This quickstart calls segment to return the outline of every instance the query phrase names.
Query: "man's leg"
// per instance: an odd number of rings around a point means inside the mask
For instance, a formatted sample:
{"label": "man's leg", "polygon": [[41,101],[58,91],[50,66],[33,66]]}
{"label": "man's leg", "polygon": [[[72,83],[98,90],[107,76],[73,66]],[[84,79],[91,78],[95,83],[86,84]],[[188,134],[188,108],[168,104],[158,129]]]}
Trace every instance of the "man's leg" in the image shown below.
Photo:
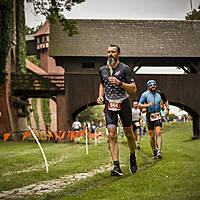
{"label": "man's leg", "polygon": [[135,138],[132,127],[132,112],[129,101],[128,99],[127,99],[123,101],[121,105],[121,110],[119,114],[121,119],[124,131],[128,141],[128,145],[130,150],[130,171],[131,173],[135,173],[137,170],[137,166],[135,154]]}
{"label": "man's leg", "polygon": [[162,158],[162,152],[161,154],[162,144],[162,139],[161,134],[160,130],[161,132],[161,127],[159,126],[157,126],[156,129],[157,142],[158,146],[158,158]]}
{"label": "man's leg", "polygon": [[121,169],[120,170],[119,155],[119,151],[117,141],[117,136],[118,138],[116,126],[113,124],[107,126],[108,128],[109,134],[108,136],[109,148],[112,158],[114,167],[112,171],[111,172],[111,176],[121,176],[123,175]]}
{"label": "man's leg", "polygon": [[128,145],[130,150],[130,153],[135,153],[135,137],[132,130],[132,127],[124,127],[124,131],[128,141]]}
{"label": "man's leg", "polygon": [[140,129],[138,128],[136,129],[137,139],[137,143],[138,147],[136,148],[140,149],[140,140],[141,138],[140,133]]}
{"label": "man's leg", "polygon": [[113,161],[118,161],[119,159],[119,151],[117,141],[118,134],[117,136],[117,131],[116,127],[111,127],[113,128],[108,128],[109,133],[108,138],[109,144],[109,148],[112,158]]}
{"label": "man's leg", "polygon": [[135,173],[137,171],[137,167],[135,153],[135,138],[134,134],[132,130],[132,126],[128,127],[124,127],[124,131],[128,141],[128,145],[130,150],[130,171],[131,173]]}
{"label": "man's leg", "polygon": [[155,144],[155,134],[153,130],[149,129],[150,139],[150,144],[152,148],[152,150],[155,150],[156,149]]}
{"label": "man's leg", "polygon": [[157,152],[155,144],[155,134],[153,130],[149,129],[150,139],[150,144],[152,148],[153,152],[153,155],[154,159],[157,158]]}

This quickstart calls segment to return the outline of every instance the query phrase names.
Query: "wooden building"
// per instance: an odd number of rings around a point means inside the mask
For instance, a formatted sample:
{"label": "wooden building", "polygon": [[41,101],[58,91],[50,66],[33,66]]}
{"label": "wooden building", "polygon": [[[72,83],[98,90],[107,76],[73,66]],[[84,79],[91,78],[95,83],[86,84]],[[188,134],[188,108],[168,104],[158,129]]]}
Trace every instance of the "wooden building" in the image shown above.
{"label": "wooden building", "polygon": [[193,118],[193,122],[194,138],[199,137],[200,104],[199,105],[200,89],[196,86],[200,84],[200,21],[186,21],[164,20],[95,20],[91,19],[83,20],[79,19],[77,22],[78,29],[80,33],[71,37],[67,33],[63,31],[61,25],[52,25],[50,35],[50,55],[56,59],[56,64],[64,67],[65,71],[65,103],[58,108],[58,112],[63,114],[59,126],[60,129],[70,129],[73,118],[77,113],[88,105],[96,103],[96,99],[98,96],[99,74],[98,76],[99,67],[105,63],[107,47],[111,44],[118,44],[121,48],[121,61],[127,64],[136,72],[135,67],[148,66],[177,66],[182,68],[187,73],[183,75],[135,75],[136,82],[138,90],[134,98],[138,98],[146,88],[146,81],[153,78],[157,80],[160,87],[167,97],[171,105],[177,106],[187,111]]}

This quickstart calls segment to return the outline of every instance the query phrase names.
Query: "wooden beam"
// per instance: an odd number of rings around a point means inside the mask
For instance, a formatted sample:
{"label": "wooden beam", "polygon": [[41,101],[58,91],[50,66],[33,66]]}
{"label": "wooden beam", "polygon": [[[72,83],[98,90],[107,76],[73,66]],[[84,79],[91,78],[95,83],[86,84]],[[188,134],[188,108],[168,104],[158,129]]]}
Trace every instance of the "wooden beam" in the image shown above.
{"label": "wooden beam", "polygon": [[183,66],[177,66],[184,70],[185,73],[187,74],[191,74],[191,72],[190,72]]}
{"label": "wooden beam", "polygon": [[[134,75],[142,66],[137,66],[137,69],[135,70],[133,70]],[[134,66],[134,68],[135,68],[135,67]]]}
{"label": "wooden beam", "polygon": [[197,73],[198,74],[200,74],[200,65],[198,63],[197,65],[192,62],[190,62],[190,64],[192,67]]}

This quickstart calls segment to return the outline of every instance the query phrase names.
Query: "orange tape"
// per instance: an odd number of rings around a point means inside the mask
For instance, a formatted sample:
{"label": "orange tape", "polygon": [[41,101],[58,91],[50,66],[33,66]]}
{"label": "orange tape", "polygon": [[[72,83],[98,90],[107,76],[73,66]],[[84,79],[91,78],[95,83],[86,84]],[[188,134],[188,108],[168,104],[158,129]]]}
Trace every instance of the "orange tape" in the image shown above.
{"label": "orange tape", "polygon": [[12,133],[5,133],[3,137],[4,137],[4,142],[8,139],[11,134]]}

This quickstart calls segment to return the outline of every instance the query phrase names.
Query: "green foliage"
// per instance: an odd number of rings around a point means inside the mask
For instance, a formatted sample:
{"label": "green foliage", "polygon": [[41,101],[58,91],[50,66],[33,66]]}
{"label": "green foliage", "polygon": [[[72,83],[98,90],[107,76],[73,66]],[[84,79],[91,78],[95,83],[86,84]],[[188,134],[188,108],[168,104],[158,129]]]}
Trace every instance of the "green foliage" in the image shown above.
{"label": "green foliage", "polygon": [[36,65],[40,67],[40,61],[41,60],[37,59],[38,58],[34,55],[30,56],[25,57],[30,61]]}
{"label": "green foliage", "polygon": [[71,36],[75,35],[73,34],[77,34],[79,33],[78,29],[76,25],[76,21],[71,19],[60,18],[60,23],[62,24],[63,28],[63,30],[67,32],[68,30],[68,35]]}
{"label": "green foliage", "polygon": [[178,117],[174,114],[169,114],[168,117],[169,117],[169,121],[173,121],[174,119],[178,119]]}
{"label": "green foliage", "polygon": [[97,124],[101,121],[103,121],[102,118],[102,114],[104,107],[104,105],[98,105],[94,106],[90,106],[78,114],[79,121],[82,123],[84,122],[91,121],[89,122],[94,121],[96,125]]}
{"label": "green foliage", "polygon": [[187,16],[184,18],[187,20],[200,20],[200,3],[198,9],[199,10],[193,9],[192,12],[187,13]]}
{"label": "green foliage", "polygon": [[40,129],[39,115],[38,114],[37,99],[36,98],[32,98],[32,106],[34,117],[36,124],[37,128]]}
{"label": "green foliage", "polygon": [[25,26],[25,29],[26,35],[31,35],[37,32],[41,27],[42,25],[43,27],[43,23],[41,23],[41,24],[36,27],[37,28],[33,27]]}
{"label": "green foliage", "polygon": [[33,27],[25,26],[25,29],[26,35],[31,35],[35,33],[35,28]]}
{"label": "green foliage", "polygon": [[32,127],[30,116],[30,113],[27,117],[27,122],[28,126]]}
{"label": "green foliage", "polygon": [[33,0],[35,1],[30,1],[28,2],[32,2],[35,10],[36,14],[40,14],[45,16],[48,20],[49,19],[52,24],[61,23],[63,26],[63,30],[68,31],[68,34],[71,36],[78,33],[75,20],[73,20],[65,19],[65,16],[62,14],[66,11],[71,11],[72,7],[85,1],[86,0],[46,0],[42,1],[38,0]]}
{"label": "green foliage", "polygon": [[26,33],[25,28],[25,21],[24,4],[24,0],[16,0],[16,35],[17,39],[16,54],[16,61],[18,72],[23,73],[27,72],[26,71],[26,65],[25,61],[26,55],[26,42],[25,37]]}
{"label": "green foliage", "polygon": [[50,105],[50,99],[48,98],[42,98],[41,101],[41,105],[42,113],[44,121],[45,124],[49,124],[50,126],[51,122],[51,118]]}
{"label": "green foliage", "polygon": [[14,30],[13,21],[13,0],[1,0],[0,3],[0,48],[0,84],[4,83],[6,79],[6,76],[7,74],[5,69],[6,65],[6,61],[7,57],[11,44],[13,37]]}

